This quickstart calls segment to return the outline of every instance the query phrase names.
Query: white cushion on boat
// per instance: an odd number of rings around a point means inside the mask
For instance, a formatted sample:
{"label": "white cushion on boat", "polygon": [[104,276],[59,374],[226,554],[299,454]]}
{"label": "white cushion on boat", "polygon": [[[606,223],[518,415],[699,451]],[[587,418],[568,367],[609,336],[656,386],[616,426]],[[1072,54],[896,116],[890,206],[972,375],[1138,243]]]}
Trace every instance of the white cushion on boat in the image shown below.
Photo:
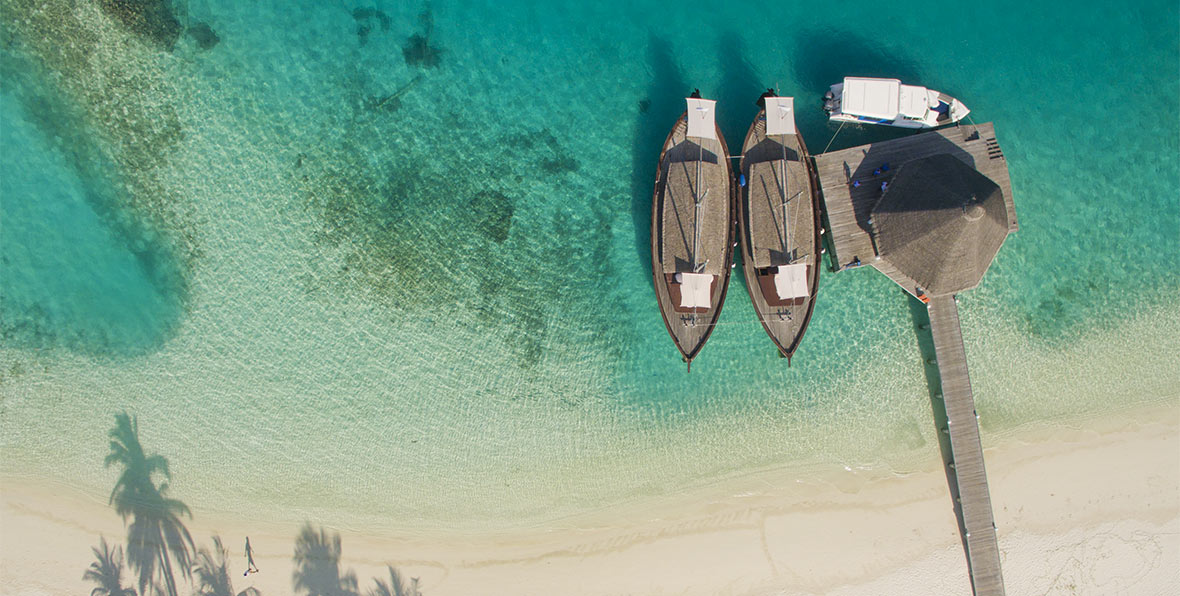
{"label": "white cushion on boat", "polygon": [[950,110],[950,115],[953,121],[957,121],[967,116],[970,111],[966,106],[956,99],[952,99]]}
{"label": "white cushion on boat", "polygon": [[807,271],[807,263],[797,263],[788,265],[779,266],[774,278],[775,288],[779,298],[784,300],[808,296]]}
{"label": "white cushion on boat", "polygon": [[796,127],[795,123],[792,97],[766,97],[765,101],[766,119],[766,135],[796,135]]}
{"label": "white cushion on boat", "polygon": [[905,85],[900,85],[900,93],[899,110],[902,115],[912,117],[925,117],[929,106],[928,99],[928,91],[925,87]]}
{"label": "white cushion on boat", "polygon": [[687,106],[687,119],[688,127],[687,136],[701,138],[716,139],[715,106],[716,101],[696,98],[686,98]]}
{"label": "white cushion on boat", "polygon": [[676,277],[681,285],[681,308],[707,308],[711,307],[710,294],[710,287],[714,276],[709,274],[695,273],[677,273]]}

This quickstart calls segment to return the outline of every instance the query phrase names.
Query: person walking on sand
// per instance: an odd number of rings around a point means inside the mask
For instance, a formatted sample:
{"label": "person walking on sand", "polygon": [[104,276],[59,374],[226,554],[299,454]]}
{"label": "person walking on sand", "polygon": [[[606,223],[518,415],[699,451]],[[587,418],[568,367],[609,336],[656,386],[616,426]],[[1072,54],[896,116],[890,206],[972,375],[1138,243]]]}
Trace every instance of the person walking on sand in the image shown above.
{"label": "person walking on sand", "polygon": [[254,561],[253,556],[253,550],[248,537],[246,537],[245,550],[248,566],[246,572],[242,575],[247,576],[251,573],[257,573],[259,570]]}

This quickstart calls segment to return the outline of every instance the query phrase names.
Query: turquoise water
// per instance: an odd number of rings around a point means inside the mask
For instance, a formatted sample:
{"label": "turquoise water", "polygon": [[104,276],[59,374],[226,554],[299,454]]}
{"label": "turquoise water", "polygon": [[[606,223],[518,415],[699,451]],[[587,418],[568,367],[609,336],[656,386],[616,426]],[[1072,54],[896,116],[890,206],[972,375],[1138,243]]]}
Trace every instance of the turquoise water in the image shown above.
{"label": "turquoise water", "polygon": [[[1180,223],[1180,40],[1175,3],[1082,10],[1074,3],[1008,3],[973,9],[944,22],[887,15],[864,21],[876,4],[795,8],[756,4],[706,16],[695,6],[648,2],[564,4],[433,2],[428,23],[419,4],[372,3],[190,2],[188,22],[208,22],[221,41],[209,50],[183,36],[169,53],[131,33],[86,1],[39,11],[30,2],[3,0],[2,177],[0,181],[0,384],[5,475],[59,478],[104,496],[114,477],[100,466],[114,412],[136,412],[145,444],[172,459],[173,493],[201,511],[385,526],[530,523],[715,481],[756,468],[845,465],[906,471],[938,458],[921,360],[905,297],[889,280],[868,270],[826,276],[808,335],[789,369],[764,335],[737,276],[719,327],[687,376],[652,300],[648,233],[651,180],[658,147],[692,87],[720,100],[720,121],[732,147],[745,132],[759,91],[770,84],[798,97],[800,128],[816,153],[833,137],[818,103],[826,86],[846,74],[898,76],[963,98],[976,122],[993,121],[1011,168],[1021,231],[1009,239],[986,279],[960,303],[985,440],[1037,420],[1067,421],[1175,399],[1180,382],[1177,305]],[[402,49],[408,37],[429,30],[438,65],[411,64]],[[843,130],[832,148],[898,135],[892,130]],[[389,22],[352,15],[361,6],[379,9]]]}
{"label": "turquoise water", "polygon": [[12,62],[4,69],[6,86],[0,93],[0,109],[5,123],[0,132],[0,167],[5,172],[0,217],[5,229],[0,241],[3,267],[0,271],[0,309],[5,315],[0,327],[6,346],[36,349],[58,346],[103,359],[138,354],[159,348],[182,315],[180,280],[152,229],[117,209],[118,172],[93,140],[82,115],[36,87],[27,69],[30,64]]}

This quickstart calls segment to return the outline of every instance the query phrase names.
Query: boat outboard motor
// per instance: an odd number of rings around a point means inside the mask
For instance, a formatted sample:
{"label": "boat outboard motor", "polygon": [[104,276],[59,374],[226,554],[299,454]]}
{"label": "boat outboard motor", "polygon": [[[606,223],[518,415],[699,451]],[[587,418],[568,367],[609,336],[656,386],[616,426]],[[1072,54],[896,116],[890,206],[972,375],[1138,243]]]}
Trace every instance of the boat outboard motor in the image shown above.
{"label": "boat outboard motor", "polygon": [[765,92],[762,93],[755,103],[760,109],[765,109],[765,98],[770,97],[775,97],[777,94],[776,90],[772,88],[768,88]]}
{"label": "boat outboard motor", "polygon": [[835,110],[836,106],[836,102],[834,93],[830,89],[824,96],[824,111],[830,113]]}

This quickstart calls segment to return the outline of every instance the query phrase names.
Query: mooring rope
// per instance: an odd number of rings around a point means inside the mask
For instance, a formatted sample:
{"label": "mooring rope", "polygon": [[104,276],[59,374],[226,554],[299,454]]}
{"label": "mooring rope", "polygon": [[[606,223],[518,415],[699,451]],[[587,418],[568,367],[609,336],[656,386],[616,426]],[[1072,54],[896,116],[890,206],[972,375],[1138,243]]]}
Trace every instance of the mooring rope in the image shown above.
{"label": "mooring rope", "polygon": [[975,130],[975,134],[978,135],[979,131],[979,127],[978,126],[969,115],[967,117],[971,124]]}
{"label": "mooring rope", "polygon": [[842,121],[840,126],[830,140],[825,148],[820,154],[826,153],[843,127],[848,121]]}
{"label": "mooring rope", "polygon": [[[966,117],[966,118],[974,129],[974,134],[978,135],[979,130],[978,126],[973,120],[970,115],[969,113]],[[958,125],[956,122],[956,126]]]}

